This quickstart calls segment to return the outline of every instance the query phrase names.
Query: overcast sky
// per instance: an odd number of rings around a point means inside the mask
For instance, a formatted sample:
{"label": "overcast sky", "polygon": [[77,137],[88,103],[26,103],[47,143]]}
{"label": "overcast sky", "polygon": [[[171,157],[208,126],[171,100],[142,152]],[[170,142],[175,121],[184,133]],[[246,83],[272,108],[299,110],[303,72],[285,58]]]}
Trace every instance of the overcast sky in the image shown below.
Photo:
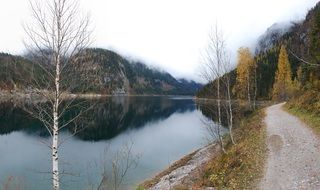
{"label": "overcast sky", "polygon": [[[140,60],[169,72],[176,77],[184,77],[198,80],[200,56],[202,50],[206,47],[206,43],[210,29],[217,21],[225,34],[232,56],[235,57],[236,50],[241,46],[248,46],[252,47],[256,39],[270,26],[276,22],[285,22],[303,19],[307,11],[316,4],[318,0],[81,0],[82,9],[90,12],[94,29],[93,38],[95,47],[110,48],[126,56]],[[23,43],[24,35],[22,24],[30,14],[28,0],[0,0],[0,51],[15,54],[21,54],[24,49]]]}

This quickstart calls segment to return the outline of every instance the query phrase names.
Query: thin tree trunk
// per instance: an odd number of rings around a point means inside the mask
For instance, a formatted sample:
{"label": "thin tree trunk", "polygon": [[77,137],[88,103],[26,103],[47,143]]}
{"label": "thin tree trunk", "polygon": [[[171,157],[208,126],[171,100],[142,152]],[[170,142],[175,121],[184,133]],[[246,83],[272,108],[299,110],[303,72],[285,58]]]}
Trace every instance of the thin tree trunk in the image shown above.
{"label": "thin tree trunk", "polygon": [[232,105],[231,100],[227,101],[229,102],[229,110],[230,114],[229,117],[230,115],[229,122],[230,122],[229,127],[229,131],[231,140],[233,144],[236,144],[233,137],[233,131],[232,133],[233,125],[233,120]]}
{"label": "thin tree trunk", "polygon": [[227,81],[228,79],[227,84],[227,91],[228,99],[229,115],[229,133],[231,140],[233,144],[236,144],[234,140],[232,131],[233,125],[233,117],[232,104],[231,100],[230,87],[230,82],[228,78]]}
{"label": "thin tree trunk", "polygon": [[[221,118],[221,107],[220,92],[220,75],[217,80],[217,97],[218,113],[218,133],[221,149],[225,154],[225,151],[223,143],[223,139],[221,133],[221,123],[222,125]],[[218,69],[218,74],[220,71],[218,67]]]}
{"label": "thin tree trunk", "polygon": [[256,105],[257,91],[257,70],[255,66],[254,82],[255,84],[253,85],[255,85],[254,87],[255,89],[254,93],[253,106],[254,111],[256,109]]}
{"label": "thin tree trunk", "polygon": [[[39,78],[34,76],[33,87],[36,91],[39,89],[37,93],[50,103],[50,107],[40,105],[36,104],[36,109],[30,108],[32,113],[37,119],[41,120],[49,132],[52,138],[52,142],[50,146],[52,153],[52,189],[56,190],[60,190],[60,181],[58,156],[59,138],[59,130],[71,122],[83,112],[68,121],[60,121],[60,114],[64,113],[72,103],[73,100],[70,100],[70,104],[64,105],[60,104],[62,100],[61,96],[60,85],[63,90],[67,92],[74,88],[69,82],[63,83],[61,79],[61,72],[67,75],[64,79],[71,78],[67,69],[73,69],[73,66],[70,67],[66,66],[74,61],[81,62],[78,58],[82,52],[90,43],[89,18],[78,15],[79,8],[77,0],[29,0],[32,14],[34,21],[24,27],[30,41],[26,46],[30,50],[31,55],[35,55],[35,63],[39,65],[43,73],[39,72]],[[48,91],[49,94],[43,93],[42,90]],[[48,112],[52,117],[47,117]],[[69,85],[62,87],[63,84]],[[42,115],[45,111],[45,116]]]}
{"label": "thin tree trunk", "polygon": [[53,183],[53,189],[55,190],[59,190],[60,186],[59,177],[58,158],[58,134],[59,136],[58,127],[58,120],[57,107],[55,104],[54,115],[54,121],[53,132],[52,149],[52,165]]}
{"label": "thin tree trunk", "polygon": [[251,110],[251,104],[250,89],[250,75],[248,72],[248,76],[247,81],[248,79],[247,84],[247,88],[248,102],[248,103]]}
{"label": "thin tree trunk", "polygon": [[53,114],[53,133],[52,152],[52,162],[53,182],[53,189],[55,190],[59,190],[60,188],[59,172],[58,151],[58,145],[59,125],[59,121],[58,117],[59,109],[59,103],[60,83],[60,57],[58,52],[56,63],[55,85],[56,89],[55,96]]}
{"label": "thin tree trunk", "polygon": [[218,121],[219,119],[218,124],[218,135],[221,148],[222,151],[225,152],[224,148],[223,139],[221,133],[221,109],[220,105],[221,107],[220,99],[217,100],[218,104],[218,117],[219,117]]}

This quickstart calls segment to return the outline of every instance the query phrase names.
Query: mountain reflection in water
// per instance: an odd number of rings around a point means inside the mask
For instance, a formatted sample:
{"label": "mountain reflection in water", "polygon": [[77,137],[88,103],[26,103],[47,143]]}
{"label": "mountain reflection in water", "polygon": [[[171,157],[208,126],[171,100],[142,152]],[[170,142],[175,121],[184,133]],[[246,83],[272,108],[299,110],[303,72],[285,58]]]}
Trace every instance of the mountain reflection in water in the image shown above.
{"label": "mountain reflection in water", "polygon": [[[172,98],[172,99],[165,97],[121,97],[113,97],[87,101],[86,104],[93,104],[93,107],[87,112],[81,115],[85,128],[75,135],[76,137],[84,140],[91,141],[108,140],[129,129],[135,129],[142,127],[147,123],[165,119],[174,113],[182,113],[195,110],[194,102],[189,98]],[[0,104],[0,134],[7,134],[14,131],[18,131],[22,130],[30,134],[37,134],[41,136],[48,136],[47,130],[43,127],[41,122],[33,118],[19,106],[11,102],[8,102]],[[70,117],[69,114],[65,114],[64,119]],[[71,112],[77,112],[77,110],[71,110]]]}
{"label": "mountain reflection in water", "polygon": [[[134,189],[137,184],[144,180],[153,176],[181,157],[203,146],[205,134],[202,121],[206,118],[196,105],[192,98],[180,97],[112,97],[87,101],[87,105],[93,105],[92,109],[85,113],[80,121],[84,127],[82,131],[69,139],[74,126],[71,125],[60,132],[60,139],[68,139],[60,148],[61,171],[65,171],[77,175],[62,175],[62,188],[71,190],[86,189],[97,186],[101,181],[102,167],[111,168],[111,161],[126,142],[133,142],[132,154],[140,156],[137,167],[129,171],[120,189]],[[31,117],[13,102],[0,103],[0,187],[11,175],[16,179],[22,179],[25,189],[39,190],[50,189],[51,185],[50,174],[51,163],[50,158],[50,150],[40,142],[50,142],[49,134],[39,121]],[[66,113],[62,119],[67,120],[80,110],[74,109]],[[102,165],[103,159],[107,166]]]}

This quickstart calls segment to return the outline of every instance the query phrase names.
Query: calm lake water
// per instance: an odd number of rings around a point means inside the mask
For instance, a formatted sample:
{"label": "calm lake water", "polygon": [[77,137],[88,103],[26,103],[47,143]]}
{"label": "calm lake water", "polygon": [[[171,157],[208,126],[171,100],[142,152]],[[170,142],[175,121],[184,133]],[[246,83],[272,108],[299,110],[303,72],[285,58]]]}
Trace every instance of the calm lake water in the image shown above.
{"label": "calm lake water", "polygon": [[[192,98],[180,97],[114,97],[96,101],[93,109],[87,114],[91,118],[86,121],[86,128],[76,135],[71,137],[60,146],[60,171],[65,171],[62,177],[62,189],[97,189],[101,181],[104,171],[109,177],[112,173],[111,164],[113,160],[120,160],[119,164],[124,161],[119,155],[126,145],[131,147],[131,157],[139,157],[137,165],[129,170],[120,189],[134,189],[136,185],[159,172],[183,156],[205,145],[205,131],[202,121],[205,117],[195,104]],[[12,103],[2,103],[0,107],[0,190],[7,185],[13,187],[22,186],[22,189],[39,190],[51,189],[51,177],[49,173],[51,167],[50,150],[43,142],[50,140],[48,134],[38,121],[31,118]],[[60,132],[60,139],[65,139],[70,136],[71,130],[66,129]]]}

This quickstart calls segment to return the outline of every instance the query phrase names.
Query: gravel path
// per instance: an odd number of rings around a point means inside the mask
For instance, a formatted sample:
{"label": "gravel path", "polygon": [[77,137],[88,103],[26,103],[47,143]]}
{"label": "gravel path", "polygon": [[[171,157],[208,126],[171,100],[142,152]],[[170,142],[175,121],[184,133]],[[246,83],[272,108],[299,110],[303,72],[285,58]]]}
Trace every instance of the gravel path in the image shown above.
{"label": "gravel path", "polygon": [[282,110],[283,103],[267,108],[265,121],[267,126],[267,143],[269,151],[265,170],[265,174],[260,184],[260,189],[275,190],[283,189],[284,190],[299,189],[313,190],[320,189],[320,139],[316,136],[313,133],[305,124],[295,117]]}

